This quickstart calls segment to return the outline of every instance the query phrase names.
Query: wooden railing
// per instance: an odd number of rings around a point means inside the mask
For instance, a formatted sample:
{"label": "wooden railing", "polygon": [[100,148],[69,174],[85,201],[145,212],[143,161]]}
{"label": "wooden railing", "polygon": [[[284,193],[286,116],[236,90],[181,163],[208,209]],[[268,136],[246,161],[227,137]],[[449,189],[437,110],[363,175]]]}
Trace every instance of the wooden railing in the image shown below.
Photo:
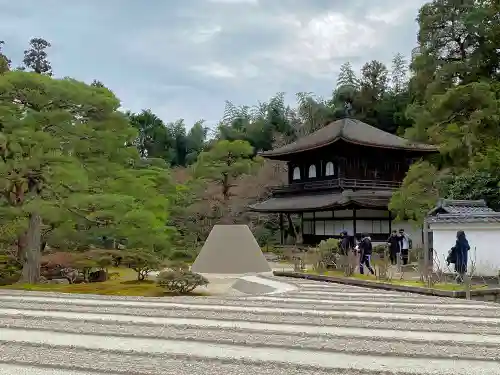
{"label": "wooden railing", "polygon": [[272,190],[274,194],[282,194],[306,191],[317,191],[339,189],[368,189],[393,190],[399,188],[401,184],[401,182],[377,180],[368,180],[352,179],[338,178],[340,179],[335,179],[320,181],[315,181],[298,183],[277,187]]}

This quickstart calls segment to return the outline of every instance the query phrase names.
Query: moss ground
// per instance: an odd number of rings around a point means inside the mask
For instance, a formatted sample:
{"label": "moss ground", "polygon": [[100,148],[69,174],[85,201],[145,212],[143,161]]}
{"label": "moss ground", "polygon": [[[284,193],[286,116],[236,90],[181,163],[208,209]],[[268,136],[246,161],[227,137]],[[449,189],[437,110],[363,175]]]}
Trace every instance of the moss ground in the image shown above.
{"label": "moss ground", "polygon": [[[316,274],[320,275],[329,276],[339,277],[349,279],[357,279],[370,281],[376,283],[387,283],[397,285],[417,287],[425,288],[427,286],[418,280],[401,280],[397,279],[389,280],[377,280],[375,276],[371,275],[366,275],[356,274],[351,277],[345,277],[342,271],[331,271],[320,273],[316,272],[312,270],[307,270],[306,273]],[[438,283],[433,286],[433,290],[434,289],[449,291],[457,291],[464,290],[464,285],[460,285],[455,283]],[[487,285],[472,285],[471,288],[474,289],[481,289],[487,287]]]}
{"label": "moss ground", "polygon": [[[157,286],[154,280],[150,280],[138,281],[136,272],[131,269],[125,268],[113,268],[108,271],[111,273],[115,272],[120,275],[116,278],[105,282],[81,284],[24,284],[18,284],[3,286],[0,289],[10,289],[34,291],[85,294],[128,296],[163,297],[179,295],[178,294],[170,293]],[[200,294],[192,293],[189,295],[202,295]]]}

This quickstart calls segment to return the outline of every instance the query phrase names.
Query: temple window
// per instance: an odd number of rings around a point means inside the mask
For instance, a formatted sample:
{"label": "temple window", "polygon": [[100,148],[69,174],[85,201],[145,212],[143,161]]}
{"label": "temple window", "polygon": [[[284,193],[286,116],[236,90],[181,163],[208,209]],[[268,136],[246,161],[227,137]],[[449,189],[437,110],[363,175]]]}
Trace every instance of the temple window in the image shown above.
{"label": "temple window", "polygon": [[316,166],[314,165],[310,165],[308,175],[309,178],[316,178]]}
{"label": "temple window", "polygon": [[334,166],[332,162],[327,162],[325,168],[325,176],[332,176],[336,173],[334,171]]}
{"label": "temple window", "polygon": [[293,170],[293,174],[292,179],[295,180],[300,180],[301,178],[300,168],[299,167],[295,167]]}

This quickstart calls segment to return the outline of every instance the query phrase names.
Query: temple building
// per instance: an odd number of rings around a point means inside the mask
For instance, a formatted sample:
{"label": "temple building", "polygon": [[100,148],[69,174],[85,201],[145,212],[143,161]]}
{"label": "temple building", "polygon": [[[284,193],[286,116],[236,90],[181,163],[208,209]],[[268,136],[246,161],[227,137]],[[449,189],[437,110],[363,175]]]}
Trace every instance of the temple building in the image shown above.
{"label": "temple building", "polygon": [[288,166],[288,185],[273,188],[272,196],[267,200],[250,206],[251,211],[280,214],[281,244],[286,243],[286,226],[298,242],[308,245],[314,245],[325,239],[339,236],[343,230],[359,239],[364,232],[370,234],[373,242],[384,242],[388,237],[392,229],[404,228],[417,246],[422,242],[421,230],[415,229],[408,223],[398,223],[396,228],[391,228],[394,217],[387,207],[393,192],[400,186],[411,164],[425,156],[437,152],[437,148],[431,145],[415,143],[351,118],[346,118],[333,122],[321,129],[292,143],[279,148],[261,153],[264,158],[286,162]]}

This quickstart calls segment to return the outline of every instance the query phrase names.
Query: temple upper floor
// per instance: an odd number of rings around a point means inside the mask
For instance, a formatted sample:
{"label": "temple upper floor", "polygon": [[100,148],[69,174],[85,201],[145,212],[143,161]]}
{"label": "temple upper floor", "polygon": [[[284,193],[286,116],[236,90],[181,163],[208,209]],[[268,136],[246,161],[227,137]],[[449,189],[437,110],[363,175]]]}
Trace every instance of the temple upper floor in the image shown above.
{"label": "temple upper floor", "polygon": [[400,186],[411,164],[428,154],[437,152],[436,147],[430,145],[415,143],[401,137],[386,132],[357,120],[347,118],[335,121],[321,129],[292,143],[277,149],[261,153],[264,158],[286,161],[288,166],[288,185],[279,188],[274,191],[280,193],[335,189],[354,189],[375,188],[394,189]]}

